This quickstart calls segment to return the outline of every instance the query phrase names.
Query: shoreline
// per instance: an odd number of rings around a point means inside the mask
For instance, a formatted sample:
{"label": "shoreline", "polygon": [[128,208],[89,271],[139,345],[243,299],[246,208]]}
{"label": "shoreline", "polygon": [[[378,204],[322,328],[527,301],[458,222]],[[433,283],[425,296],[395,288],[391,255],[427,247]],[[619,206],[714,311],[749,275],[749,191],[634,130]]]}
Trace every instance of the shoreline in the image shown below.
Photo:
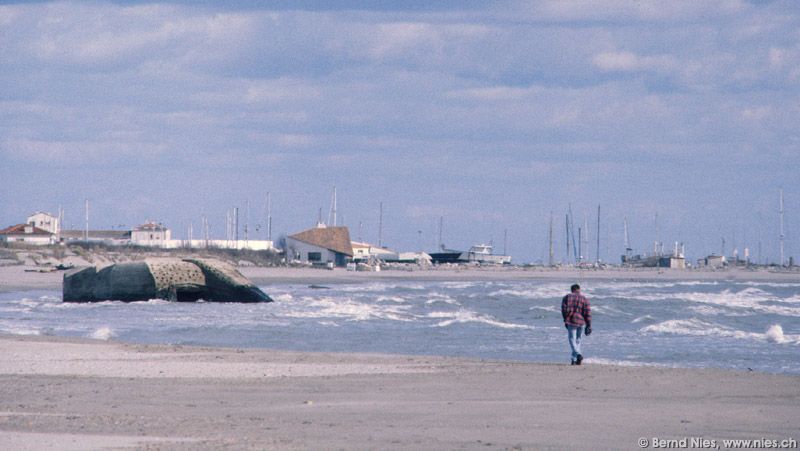
{"label": "shoreline", "polygon": [[[733,268],[718,271],[693,269],[683,270],[656,268],[643,268],[639,269],[617,268],[594,269],[521,267],[454,267],[406,270],[391,269],[378,272],[354,272],[338,268],[334,270],[302,268],[241,266],[236,269],[257,285],[282,284],[319,284],[364,283],[378,281],[467,281],[538,280],[590,281],[597,280],[632,281],[728,281],[732,280],[800,283],[800,271],[761,271]],[[43,290],[61,290],[64,271],[39,272],[44,267],[24,265],[0,266],[0,292]]]}
{"label": "shoreline", "polygon": [[460,449],[584,449],[588,441],[593,449],[634,449],[639,437],[679,438],[700,436],[711,439],[794,438],[798,436],[800,376],[719,370],[620,366],[589,364],[577,368],[562,364],[508,362],[444,357],[371,354],[342,354],[162,345],[137,345],[75,338],[0,336],[0,443],[13,444],[16,449],[38,449],[48,442],[61,449],[139,448],[149,446],[164,449],[335,449],[406,449],[413,448]]}

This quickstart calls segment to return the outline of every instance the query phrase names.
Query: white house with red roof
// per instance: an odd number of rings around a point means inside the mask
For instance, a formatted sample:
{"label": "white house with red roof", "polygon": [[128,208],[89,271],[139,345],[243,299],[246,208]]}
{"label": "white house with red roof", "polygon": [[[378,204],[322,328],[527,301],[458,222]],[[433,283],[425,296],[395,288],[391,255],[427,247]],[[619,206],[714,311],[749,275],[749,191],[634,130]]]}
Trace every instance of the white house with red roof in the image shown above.
{"label": "white house with red roof", "polygon": [[0,242],[11,243],[15,243],[35,245],[49,245],[55,243],[55,234],[48,231],[29,224],[20,224],[0,230]]}

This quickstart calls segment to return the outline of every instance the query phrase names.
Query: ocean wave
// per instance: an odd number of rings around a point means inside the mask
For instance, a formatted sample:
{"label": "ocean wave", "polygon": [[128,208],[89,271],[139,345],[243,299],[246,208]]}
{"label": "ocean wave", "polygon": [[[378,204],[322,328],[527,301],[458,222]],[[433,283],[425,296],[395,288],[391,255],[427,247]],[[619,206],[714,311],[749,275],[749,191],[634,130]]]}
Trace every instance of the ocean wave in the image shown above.
{"label": "ocean wave", "polygon": [[101,327],[92,332],[88,337],[97,340],[108,340],[115,335],[112,329],[108,327]]}
{"label": "ocean wave", "polygon": [[759,287],[760,286],[775,288],[791,288],[800,287],[800,283],[790,282],[774,282],[752,281],[745,281],[743,282],[735,282],[736,285],[751,286]]}
{"label": "ocean wave", "polygon": [[[626,300],[631,300],[647,302],[659,302],[667,300],[673,300],[689,302],[700,304],[714,305],[730,309],[745,309],[760,313],[768,313],[786,316],[800,316],[800,306],[796,306],[800,300],[800,295],[783,299],[756,287],[749,287],[738,291],[727,289],[717,292],[698,292],[700,291],[644,294],[629,294],[620,297]],[[727,313],[732,316],[733,311]]]}
{"label": "ocean wave", "polygon": [[441,296],[443,297],[429,299],[425,301],[426,306],[427,305],[433,305],[437,303],[442,303],[452,305],[461,305],[458,301],[452,298],[445,296]]}
{"label": "ocean wave", "polygon": [[[775,303],[780,304],[782,299],[757,288],[749,287],[737,292],[726,289],[718,293],[702,293],[698,292],[680,293],[677,298],[693,302],[718,305],[731,308],[751,309],[754,311],[765,313],[771,313],[786,316],[800,316],[800,307],[787,306],[781,305],[774,305]],[[763,304],[769,302],[774,304]]]}
{"label": "ocean wave", "polygon": [[800,344],[800,335],[785,335],[781,326],[776,324],[769,327],[765,333],[749,332],[733,329],[723,326],[706,322],[698,319],[686,319],[682,320],[670,320],[644,327],[639,332],[661,333],[682,335],[699,336],[711,336],[740,339],[750,339],[765,342],[796,344]]}
{"label": "ocean wave", "polygon": [[550,312],[559,313],[561,312],[560,307],[555,306],[551,305],[537,305],[529,307],[529,311],[534,310],[540,310]]}
{"label": "ocean wave", "polygon": [[283,312],[283,316],[294,318],[338,318],[353,321],[364,321],[378,319],[386,319],[396,321],[412,321],[416,318],[408,313],[409,305],[396,305],[376,304],[356,302],[350,298],[334,298],[330,297],[312,298],[303,297],[300,303],[296,303],[297,308]]}
{"label": "ocean wave", "polygon": [[638,317],[631,321],[631,323],[638,323],[644,321],[653,321],[656,319],[650,315],[643,315],[645,316]]}
{"label": "ocean wave", "polygon": [[503,322],[489,315],[482,315],[472,311],[462,309],[455,312],[432,312],[427,315],[429,318],[440,319],[446,319],[437,323],[436,327],[447,327],[454,324],[473,323],[481,323],[496,327],[507,329],[534,329],[532,326]]}
{"label": "ocean wave", "polygon": [[289,302],[294,300],[294,298],[291,294],[287,293],[282,293],[275,295],[271,295],[271,297],[274,301],[279,302]]}
{"label": "ocean wave", "polygon": [[479,284],[476,282],[462,282],[444,282],[440,283],[441,286],[450,289],[464,289],[473,288]]}
{"label": "ocean wave", "polygon": [[566,293],[562,285],[544,285],[528,288],[503,288],[492,291],[485,295],[477,294],[474,296],[501,298],[509,297],[513,298],[534,299],[542,299],[561,298]]}
{"label": "ocean wave", "polygon": [[0,330],[4,333],[12,335],[29,336],[37,336],[42,335],[42,331],[38,329],[25,328],[11,327],[5,327]]}
{"label": "ocean wave", "polygon": [[406,299],[402,297],[398,296],[381,295],[376,298],[376,302],[384,302],[405,303]]}

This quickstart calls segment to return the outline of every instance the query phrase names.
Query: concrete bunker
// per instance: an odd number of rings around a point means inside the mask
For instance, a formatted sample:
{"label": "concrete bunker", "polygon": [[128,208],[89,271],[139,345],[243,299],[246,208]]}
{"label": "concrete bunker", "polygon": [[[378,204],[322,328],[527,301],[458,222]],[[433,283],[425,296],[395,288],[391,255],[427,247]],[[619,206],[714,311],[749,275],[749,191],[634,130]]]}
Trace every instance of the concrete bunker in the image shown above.
{"label": "concrete bunker", "polygon": [[180,258],[151,258],[140,262],[120,263],[100,268],[96,267],[87,267],[74,269],[65,273],[63,281],[63,302],[94,302],[110,300],[130,302],[160,298],[175,302],[192,302],[202,300],[213,302],[269,302],[273,300],[230,265],[214,259]]}

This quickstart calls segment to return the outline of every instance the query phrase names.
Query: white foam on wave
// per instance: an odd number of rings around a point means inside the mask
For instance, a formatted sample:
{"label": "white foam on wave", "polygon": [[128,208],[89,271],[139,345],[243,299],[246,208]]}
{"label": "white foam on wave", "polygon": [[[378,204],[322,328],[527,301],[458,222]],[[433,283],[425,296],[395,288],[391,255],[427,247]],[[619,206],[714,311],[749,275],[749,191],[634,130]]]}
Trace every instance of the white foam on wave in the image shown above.
{"label": "white foam on wave", "polygon": [[275,295],[271,295],[271,297],[274,301],[279,302],[289,302],[294,300],[293,296],[291,294],[287,293],[282,293]]}
{"label": "white foam on wave", "polygon": [[739,285],[752,286],[762,286],[776,288],[783,288],[800,287],[800,283],[788,282],[775,282],[746,281],[742,282],[735,282]]}
{"label": "white foam on wave", "polygon": [[13,335],[28,336],[38,336],[43,334],[39,329],[23,328],[10,327],[8,328],[3,328],[1,332]]}
{"label": "white foam on wave", "polygon": [[108,340],[115,335],[113,331],[110,327],[101,327],[96,330],[89,335],[89,338],[100,340]]}
{"label": "white foam on wave", "polygon": [[406,301],[407,300],[402,297],[398,296],[394,296],[382,295],[377,297],[376,302],[388,302],[401,303],[405,303]]}
{"label": "white foam on wave", "polygon": [[[763,313],[771,313],[786,316],[800,316],[800,307],[796,307],[787,305],[775,305],[783,302],[782,299],[755,287],[749,287],[737,292],[729,290],[724,290],[719,293],[709,293],[695,292],[674,294],[675,297],[693,302],[717,305],[730,308],[749,309]],[[764,304],[768,302],[773,304]]]}
{"label": "white foam on wave", "polygon": [[487,295],[477,294],[474,296],[484,297],[507,298],[505,297],[528,299],[542,299],[559,298],[564,295],[564,289],[561,285],[548,284],[525,288],[520,288],[516,289],[512,288],[503,288],[489,292]]}
{"label": "white foam on wave", "polygon": [[412,306],[406,305],[388,304],[374,304],[357,302],[350,298],[339,298],[325,297],[315,298],[303,297],[295,303],[297,308],[284,313],[284,316],[292,318],[338,318],[353,321],[364,321],[376,319],[385,319],[397,321],[412,321],[416,318],[406,311]]}
{"label": "white foam on wave", "polygon": [[550,312],[560,313],[560,307],[558,307],[551,305],[537,305],[529,307],[529,311],[536,310],[540,310]]}
{"label": "white foam on wave", "polygon": [[474,287],[479,284],[476,282],[471,282],[452,281],[448,282],[442,282],[440,285],[443,287],[450,289],[465,289]]}
{"label": "white foam on wave", "polygon": [[443,299],[429,299],[424,303],[427,305],[432,305],[438,303],[448,304],[453,305],[461,305],[458,301],[451,299],[445,298]]}
{"label": "white foam on wave", "polygon": [[693,318],[694,319],[670,320],[644,327],[639,332],[661,333],[694,336],[711,336],[741,339],[748,339],[760,341],[767,341],[782,344],[800,344],[800,335],[784,335],[781,325],[772,325],[765,333],[749,332],[734,329]]}
{"label": "white foam on wave", "polygon": [[437,303],[441,303],[453,305],[461,305],[458,301],[447,295],[436,292],[434,292],[427,294],[426,298],[428,298],[425,302],[426,305],[431,305]]}
{"label": "white foam on wave", "polygon": [[[150,305],[161,305],[170,304],[170,301],[163,299],[156,298],[154,299],[150,299],[146,301],[140,301],[132,302],[129,304]],[[122,303],[121,301],[108,301],[114,304],[117,304]],[[101,303],[99,304],[103,304],[105,303]]]}
{"label": "white foam on wave", "polygon": [[455,312],[432,312],[427,315],[430,318],[446,319],[436,324],[437,327],[447,327],[454,324],[460,324],[473,322],[486,324],[492,326],[507,329],[533,329],[533,327],[526,325],[502,322],[488,315],[482,315],[470,310],[461,309]]}
{"label": "white foam on wave", "polygon": [[[733,309],[749,310],[754,312],[775,314],[785,316],[800,316],[800,306],[796,305],[800,297],[796,296],[789,298],[783,299],[755,287],[749,287],[739,291],[734,291],[727,289],[720,292],[680,292],[657,294],[629,294],[622,296],[624,299],[651,302],[657,302],[672,299]],[[734,312],[725,312],[729,315]]]}
{"label": "white foam on wave", "polygon": [[631,323],[638,323],[644,321],[652,321],[656,319],[650,315],[643,315],[645,316],[638,317],[631,321]]}

